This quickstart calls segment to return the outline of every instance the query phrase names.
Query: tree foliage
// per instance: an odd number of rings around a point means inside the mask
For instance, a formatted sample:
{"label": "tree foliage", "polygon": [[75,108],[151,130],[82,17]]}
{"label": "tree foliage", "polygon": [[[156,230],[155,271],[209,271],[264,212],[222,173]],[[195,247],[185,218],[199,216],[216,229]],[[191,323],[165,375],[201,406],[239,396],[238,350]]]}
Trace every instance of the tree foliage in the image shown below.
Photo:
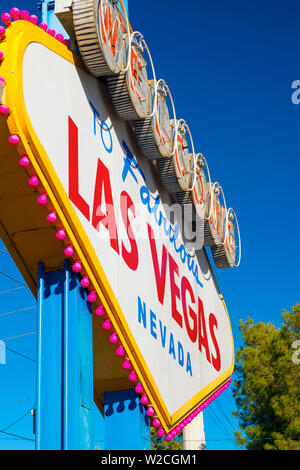
{"label": "tree foliage", "polygon": [[183,440],[182,433],[181,433],[174,439],[170,441],[165,440],[164,436],[163,438],[162,438],[157,435],[157,429],[153,427],[151,427],[151,449],[154,450],[170,450],[172,451],[179,450],[183,449]]}
{"label": "tree foliage", "polygon": [[237,443],[253,450],[300,450],[300,341],[300,304],[298,304],[289,311],[282,311],[283,322],[280,328],[276,328],[271,322],[267,324],[260,322],[255,324],[251,318],[240,322],[240,328],[244,344],[237,352],[236,380],[233,389],[237,410],[233,415],[239,419],[239,425],[241,432],[235,431]]}

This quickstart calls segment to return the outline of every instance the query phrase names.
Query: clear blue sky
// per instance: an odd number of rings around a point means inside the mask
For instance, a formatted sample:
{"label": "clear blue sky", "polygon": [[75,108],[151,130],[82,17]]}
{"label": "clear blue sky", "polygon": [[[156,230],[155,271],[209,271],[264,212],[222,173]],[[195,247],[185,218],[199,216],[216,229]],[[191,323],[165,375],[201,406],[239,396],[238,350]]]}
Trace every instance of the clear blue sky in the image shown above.
{"label": "clear blue sky", "polygon": [[[239,217],[243,246],[242,266],[236,270],[215,271],[229,310],[236,348],[241,344],[238,328],[239,319],[251,316],[256,321],[272,322],[279,327],[281,311],[300,301],[299,282],[299,250],[297,244],[300,228],[299,208],[300,134],[300,105],[291,104],[292,82],[300,78],[300,3],[296,0],[254,0],[250,2],[216,0],[212,2],[187,2],[164,0],[145,1],[129,0],[130,16],[134,29],[142,31],[151,50],[158,77],[166,79],[172,91],[178,115],[189,123],[197,150],[207,156],[213,180],[219,181],[223,186],[228,203],[234,207]],[[8,364],[0,367],[0,430],[22,417],[35,403],[35,363],[8,351]],[[233,430],[238,425],[231,415],[235,407],[230,388],[210,406],[204,417],[208,449],[234,449]],[[35,302],[27,288],[0,295],[0,338],[36,332],[36,309],[1,317],[1,313],[34,306]],[[7,341],[7,346],[35,359],[35,334]],[[6,431],[33,439],[30,415]],[[34,448],[31,441],[3,440],[9,437],[3,434],[0,438],[0,448]],[[0,270],[21,279],[20,275],[8,256],[0,252]],[[5,11],[16,5],[37,14],[35,1],[25,1],[21,4],[8,0],[1,0],[1,10]],[[0,292],[20,286],[0,275],[1,285]],[[7,402],[30,399],[18,404],[2,405]]]}

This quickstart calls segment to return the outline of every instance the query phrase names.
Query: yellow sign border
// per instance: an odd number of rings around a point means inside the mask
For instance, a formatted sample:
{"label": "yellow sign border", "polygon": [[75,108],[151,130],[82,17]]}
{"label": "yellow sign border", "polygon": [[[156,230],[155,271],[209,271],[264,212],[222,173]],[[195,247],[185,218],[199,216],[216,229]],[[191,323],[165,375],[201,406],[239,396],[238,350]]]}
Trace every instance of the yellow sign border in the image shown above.
{"label": "yellow sign border", "polygon": [[1,43],[5,59],[1,66],[1,73],[6,81],[5,100],[11,111],[7,121],[11,134],[18,134],[20,138],[25,151],[28,155],[34,168],[70,238],[99,297],[112,322],[117,333],[125,347],[132,364],[139,376],[147,394],[165,430],[169,432],[176,426],[217,389],[228,380],[234,369],[234,350],[233,339],[230,321],[226,306],[219,290],[219,294],[227,314],[231,333],[233,354],[231,367],[189,400],[172,415],[170,415],[133,336],[128,328],[125,318],[97,257],[92,245],[84,231],[73,207],[49,159],[34,130],[27,113],[24,100],[22,77],[22,67],[24,55],[28,45],[33,42],[38,42],[64,59],[78,67],[85,69],[84,65],[79,56],[73,53],[65,46],[37,27],[26,21],[19,21],[12,24],[7,30],[7,39]]}

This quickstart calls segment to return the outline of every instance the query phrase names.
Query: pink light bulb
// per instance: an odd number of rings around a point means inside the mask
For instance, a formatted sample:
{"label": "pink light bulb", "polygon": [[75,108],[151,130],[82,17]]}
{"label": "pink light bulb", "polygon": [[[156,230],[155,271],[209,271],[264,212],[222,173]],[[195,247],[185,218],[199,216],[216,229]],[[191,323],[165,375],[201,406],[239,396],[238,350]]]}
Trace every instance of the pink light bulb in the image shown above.
{"label": "pink light bulb", "polygon": [[152,406],[149,406],[146,413],[147,415],[147,416],[151,417],[154,416],[155,412]]}
{"label": "pink light bulb", "polygon": [[30,165],[30,161],[27,155],[23,155],[20,159],[19,161],[19,165],[23,168],[25,168],[29,166]]}
{"label": "pink light bulb", "polygon": [[37,25],[38,21],[38,17],[35,15],[30,15],[28,19],[28,21],[35,25]]}
{"label": "pink light bulb", "polygon": [[73,256],[74,252],[74,250],[72,246],[73,245],[70,245],[66,247],[64,251],[65,256],[69,257]]}
{"label": "pink light bulb", "polygon": [[124,356],[125,352],[125,351],[122,345],[121,345],[117,348],[116,352],[116,355],[120,357]]}
{"label": "pink light bulb", "polygon": [[18,8],[14,7],[10,10],[10,14],[15,21],[19,20],[20,14],[20,10]]}
{"label": "pink light bulb", "polygon": [[3,88],[4,87],[6,83],[4,78],[2,77],[0,77],[0,87]]}
{"label": "pink light bulb", "polygon": [[45,23],[41,22],[39,25],[39,29],[40,28],[46,32],[48,28],[48,25]]}
{"label": "pink light bulb", "polygon": [[4,40],[6,36],[6,32],[5,27],[1,26],[0,27],[0,37],[3,41]]}
{"label": "pink light bulb", "polygon": [[64,240],[66,238],[66,234],[64,229],[59,229],[61,230],[58,230],[56,234],[56,238],[59,240]]}
{"label": "pink light bulb", "polygon": [[157,433],[159,437],[163,437],[165,434],[165,432],[162,427],[160,427],[157,432]]}
{"label": "pink light bulb", "polygon": [[31,177],[28,181],[29,186],[33,187],[37,187],[39,185],[39,181],[36,175],[35,175]]}
{"label": "pink light bulb", "polygon": [[135,389],[136,393],[137,393],[141,394],[143,391],[144,390],[142,385],[140,382],[136,385]]}
{"label": "pink light bulb", "polygon": [[21,20],[26,20],[24,21],[28,20],[29,16],[29,12],[26,10],[21,10],[20,12],[20,16]]}
{"label": "pink light bulb", "polygon": [[77,273],[81,271],[82,267],[81,263],[79,262],[81,261],[77,261],[73,264],[72,268],[73,272],[76,272]]}
{"label": "pink light bulb", "polygon": [[3,13],[1,16],[1,20],[6,26],[10,26],[11,22],[11,15],[8,13]]}
{"label": "pink light bulb", "polygon": [[178,434],[182,431],[181,430],[180,425],[176,426],[175,430],[177,435]]}
{"label": "pink light bulb", "polygon": [[118,341],[118,337],[116,333],[115,332],[110,336],[109,340],[111,344],[116,344]]}
{"label": "pink light bulb", "polygon": [[175,437],[177,434],[176,430],[172,430],[171,433],[172,437]]}
{"label": "pink light bulb", "polygon": [[50,223],[55,223],[57,220],[56,212],[54,211],[50,212],[47,216],[47,221]]}
{"label": "pink light bulb", "polygon": [[153,423],[152,423],[154,427],[158,428],[158,426],[159,428],[161,424],[159,419],[157,417],[153,419]]}
{"label": "pink light bulb", "polygon": [[55,37],[56,33],[56,31],[54,29],[50,28],[47,30],[47,32],[50,36]]}
{"label": "pink light bulb", "polygon": [[140,401],[143,405],[147,405],[149,402],[147,395],[144,394],[140,399]]}
{"label": "pink light bulb", "polygon": [[62,43],[67,47],[69,48],[70,44],[70,40],[68,39],[64,39]]}
{"label": "pink light bulb", "polygon": [[102,325],[103,329],[107,331],[111,329],[112,326],[110,320],[108,319],[106,319]]}
{"label": "pink light bulb", "polygon": [[102,316],[104,313],[104,308],[101,304],[95,311],[95,314],[98,316]]}
{"label": "pink light bulb", "polygon": [[18,135],[16,134],[14,134],[9,137],[9,144],[13,146],[18,146],[18,145],[20,141],[20,139]]}
{"label": "pink light bulb", "polygon": [[0,105],[0,115],[2,116],[6,116],[4,117],[8,116],[9,112],[10,112],[10,108],[8,106],[4,105]]}
{"label": "pink light bulb", "polygon": [[3,62],[4,58],[4,56],[3,51],[0,51],[0,62]]}
{"label": "pink light bulb", "polygon": [[37,199],[38,204],[42,206],[43,206],[47,205],[48,201],[48,198],[46,194],[44,193],[45,194],[41,194]]}
{"label": "pink light bulb", "polygon": [[92,303],[96,301],[97,300],[97,296],[96,291],[93,290],[93,292],[92,290],[88,296],[88,301]]}
{"label": "pink light bulb", "polygon": [[125,359],[122,365],[122,368],[126,370],[128,370],[132,367],[131,366],[129,359]]}
{"label": "pink light bulb", "polygon": [[59,42],[63,43],[64,39],[64,36],[62,34],[58,33],[58,35],[57,33],[55,37]]}
{"label": "pink light bulb", "polygon": [[80,282],[81,287],[86,288],[89,286],[90,282],[88,276],[84,276]]}
{"label": "pink light bulb", "polygon": [[137,376],[134,370],[132,370],[129,375],[129,377],[128,377],[130,381],[134,382],[137,381]]}
{"label": "pink light bulb", "polygon": [[171,434],[170,433],[166,435],[166,439],[167,441],[171,441],[173,438]]}

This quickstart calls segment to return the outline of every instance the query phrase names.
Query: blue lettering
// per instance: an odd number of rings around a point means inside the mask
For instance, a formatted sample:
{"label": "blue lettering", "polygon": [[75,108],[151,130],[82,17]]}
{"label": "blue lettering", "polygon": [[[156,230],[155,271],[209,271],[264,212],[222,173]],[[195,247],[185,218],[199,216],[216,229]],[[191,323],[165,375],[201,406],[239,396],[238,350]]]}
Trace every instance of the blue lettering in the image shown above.
{"label": "blue lettering", "polygon": [[170,355],[174,355],[173,356],[176,361],[175,349],[173,335],[174,334],[170,333],[170,337],[169,352]]}
{"label": "blue lettering", "polygon": [[184,352],[182,344],[178,341],[178,362],[181,367],[183,367],[184,363]]}
{"label": "blue lettering", "polygon": [[150,332],[152,336],[156,339],[157,339],[156,326],[156,316],[152,310],[150,310]]}
{"label": "blue lettering", "polygon": [[138,320],[140,324],[141,324],[143,320],[143,325],[146,330],[146,305],[144,301],[142,306],[142,302],[139,296],[138,297]]}

